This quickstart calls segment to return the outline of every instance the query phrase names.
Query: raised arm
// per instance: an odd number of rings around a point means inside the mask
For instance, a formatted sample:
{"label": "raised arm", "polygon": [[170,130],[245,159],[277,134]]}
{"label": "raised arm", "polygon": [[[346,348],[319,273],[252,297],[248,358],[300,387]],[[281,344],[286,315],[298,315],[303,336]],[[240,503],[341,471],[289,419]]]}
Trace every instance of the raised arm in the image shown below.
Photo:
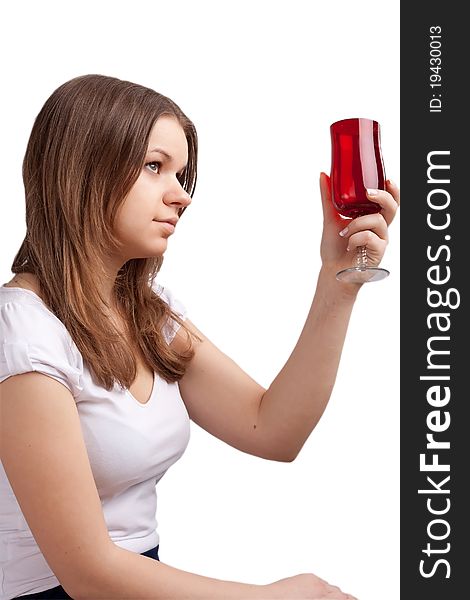
{"label": "raised arm", "polygon": [[329,177],[322,173],[320,180],[324,222],[321,249],[322,266],[319,275],[315,294],[305,323],[298,341],[286,363],[263,396],[259,414],[259,422],[262,427],[275,433],[276,440],[286,456],[294,459],[324,412],[333,388],[352,310],[361,285],[344,283],[336,280],[335,275],[339,270],[352,266],[357,246],[366,245],[369,264],[376,267],[382,259],[388,240],[388,226],[394,218],[399,202],[399,189],[391,182],[387,183],[388,191],[378,191],[371,199],[382,206],[380,213],[360,217],[348,222],[348,230],[344,231],[346,223],[335,211],[331,202]]}
{"label": "raised arm", "polygon": [[[398,188],[390,183],[387,191],[379,191],[373,200],[383,206],[380,213],[357,218],[349,222],[348,231],[340,235],[345,227],[345,221],[334,211],[330,196],[329,178],[322,173],[321,186],[324,220],[321,247],[322,267],[319,274],[315,295],[299,339],[285,364],[267,390],[257,383],[229,357],[220,350],[188,319],[187,323],[203,340],[195,343],[195,355],[178,385],[191,419],[213,435],[240,450],[267,459],[286,462],[294,460],[323,413],[328,402],[334,385],[350,317],[360,286],[337,281],[334,274],[341,269],[352,266],[356,246],[366,245],[370,265],[379,265],[388,241],[388,227],[396,212],[399,200]],[[178,349],[184,349],[187,337],[180,328],[172,343]]]}

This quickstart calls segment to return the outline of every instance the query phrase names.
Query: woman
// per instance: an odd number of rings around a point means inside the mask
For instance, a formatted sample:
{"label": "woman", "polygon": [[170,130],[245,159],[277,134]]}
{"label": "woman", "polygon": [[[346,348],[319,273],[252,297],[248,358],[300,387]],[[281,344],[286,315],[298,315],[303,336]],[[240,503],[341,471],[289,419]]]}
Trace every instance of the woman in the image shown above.
{"label": "woman", "polygon": [[16,598],[287,598],[291,599],[352,598],[312,574],[302,574],[262,586],[214,579],[179,570],[158,561],[155,484],[184,451],[189,440],[189,419],[235,448],[268,460],[293,461],[324,411],[332,390],[348,323],[360,285],[336,282],[335,272],[352,264],[356,246],[366,245],[370,264],[379,265],[388,241],[388,228],[398,208],[399,190],[390,182],[370,197],[383,207],[380,213],[356,218],[344,233],[342,221],[331,205],[329,179],[322,173],[320,181],[324,218],[320,271],[316,292],[303,330],[291,357],[266,391],[200,332],[186,316],[186,307],[154,279],[162,265],[168,239],[192,198],[196,184],[197,136],[193,125],[172,100],[138,84],[100,75],[87,75],[70,80],[53,92],[35,120],[23,164],[27,235],[12,264],[15,277],[0,288],[0,321],[3,357],[0,353],[2,495],[0,513],[3,580],[1,600]]}

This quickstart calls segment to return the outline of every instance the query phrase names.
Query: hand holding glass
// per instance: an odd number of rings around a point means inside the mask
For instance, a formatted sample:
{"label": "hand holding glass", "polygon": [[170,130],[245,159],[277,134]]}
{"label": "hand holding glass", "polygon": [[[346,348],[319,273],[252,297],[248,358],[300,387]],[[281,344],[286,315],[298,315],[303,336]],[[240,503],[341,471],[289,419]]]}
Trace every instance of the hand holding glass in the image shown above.
{"label": "hand holding glass", "polygon": [[[352,118],[335,122],[330,127],[332,152],[331,157],[331,186],[332,200],[336,210],[343,217],[352,219],[358,216],[376,213],[381,210],[381,206],[368,199],[367,188],[380,189],[385,189],[385,174],[380,143],[380,128],[378,122],[370,119],[362,118]],[[367,265],[367,250],[365,246],[357,247],[356,266],[339,271],[336,275],[337,280],[349,283],[363,283],[377,281],[388,276],[390,271],[377,267],[371,267]]]}

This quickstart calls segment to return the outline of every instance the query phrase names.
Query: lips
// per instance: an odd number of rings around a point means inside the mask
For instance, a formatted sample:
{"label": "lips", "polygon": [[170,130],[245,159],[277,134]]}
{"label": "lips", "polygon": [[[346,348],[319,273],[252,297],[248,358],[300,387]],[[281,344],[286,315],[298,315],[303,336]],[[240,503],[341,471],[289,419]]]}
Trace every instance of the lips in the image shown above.
{"label": "lips", "polygon": [[176,217],[170,217],[172,218],[161,220],[156,220],[155,218],[155,221],[166,223],[168,223],[174,226],[176,226],[177,223],[179,219]]}

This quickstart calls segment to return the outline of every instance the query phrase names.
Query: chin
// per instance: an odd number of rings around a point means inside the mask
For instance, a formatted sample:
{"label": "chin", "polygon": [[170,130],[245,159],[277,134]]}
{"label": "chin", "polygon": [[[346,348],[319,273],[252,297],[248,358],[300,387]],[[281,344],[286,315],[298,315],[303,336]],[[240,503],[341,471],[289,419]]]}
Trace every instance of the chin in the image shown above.
{"label": "chin", "polygon": [[163,255],[167,249],[165,243],[165,247],[143,250],[137,250],[129,254],[127,260],[136,259],[157,258]]}

